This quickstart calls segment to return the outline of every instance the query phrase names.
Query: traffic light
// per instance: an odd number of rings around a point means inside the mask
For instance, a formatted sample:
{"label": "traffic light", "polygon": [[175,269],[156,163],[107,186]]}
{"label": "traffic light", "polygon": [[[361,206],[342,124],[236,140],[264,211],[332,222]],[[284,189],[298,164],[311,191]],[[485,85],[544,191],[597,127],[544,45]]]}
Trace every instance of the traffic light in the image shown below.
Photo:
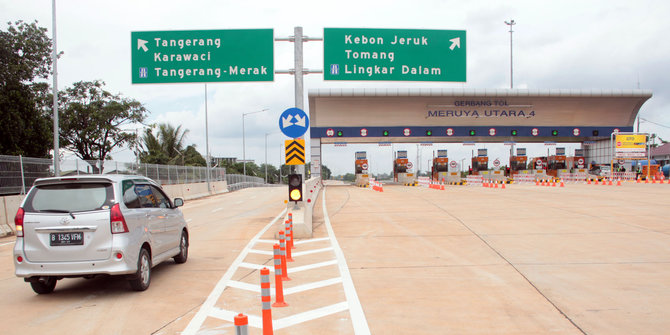
{"label": "traffic light", "polygon": [[551,132],[552,136],[558,136],[558,132],[559,134],[558,130],[552,130]]}
{"label": "traffic light", "polygon": [[337,137],[342,137],[343,135],[343,131],[339,130],[337,132]]}
{"label": "traffic light", "polygon": [[297,203],[298,201],[302,201],[302,176],[299,174],[291,174],[288,176],[289,194],[289,201],[293,201]]}
{"label": "traffic light", "polygon": [[388,135],[389,137],[389,133],[390,134],[388,130],[383,130],[383,136],[387,137]]}
{"label": "traffic light", "polygon": [[516,129],[512,129],[511,132],[511,136],[516,136],[518,135],[518,131]]}
{"label": "traffic light", "polygon": [[426,130],[426,136],[432,136],[432,130]]}
{"label": "traffic light", "polygon": [[471,129],[470,131],[469,129],[469,136],[475,136],[476,133],[475,130]]}
{"label": "traffic light", "polygon": [[597,136],[599,135],[599,131],[597,130],[593,130],[592,133],[593,136]]}

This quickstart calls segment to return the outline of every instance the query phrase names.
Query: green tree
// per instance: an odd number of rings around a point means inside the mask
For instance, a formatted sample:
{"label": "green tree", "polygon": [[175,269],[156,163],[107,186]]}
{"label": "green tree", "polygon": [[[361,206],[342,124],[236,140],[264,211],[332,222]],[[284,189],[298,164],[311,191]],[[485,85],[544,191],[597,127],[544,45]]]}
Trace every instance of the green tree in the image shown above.
{"label": "green tree", "polygon": [[48,78],[51,71],[51,60],[52,44],[46,33],[46,28],[37,26],[37,21],[29,24],[18,21],[13,24],[9,21],[7,31],[0,31],[0,154],[19,155],[25,155],[35,157],[50,157],[49,152],[53,143],[51,110],[48,106],[51,100],[48,83],[35,81]]}
{"label": "green tree", "polygon": [[189,131],[188,129],[182,130],[181,126],[175,127],[166,123],[157,125],[157,133],[155,136],[152,128],[147,129],[142,138],[143,150],[139,153],[140,161],[144,163],[170,165],[205,166],[206,162],[205,158],[198,152],[195,145],[190,145],[184,148],[185,138]]}
{"label": "green tree", "polygon": [[[66,89],[60,97],[63,108],[60,111],[60,137],[64,147],[73,151],[83,160],[105,160],[113,149],[124,144],[133,145],[137,139],[135,132],[125,132],[121,128],[126,125],[143,122],[148,112],[142,104],[134,99],[124,98],[119,93],[115,95],[103,89],[105,83],[99,80],[91,82],[82,81],[74,83],[72,87]],[[95,174],[103,171],[94,171]]]}

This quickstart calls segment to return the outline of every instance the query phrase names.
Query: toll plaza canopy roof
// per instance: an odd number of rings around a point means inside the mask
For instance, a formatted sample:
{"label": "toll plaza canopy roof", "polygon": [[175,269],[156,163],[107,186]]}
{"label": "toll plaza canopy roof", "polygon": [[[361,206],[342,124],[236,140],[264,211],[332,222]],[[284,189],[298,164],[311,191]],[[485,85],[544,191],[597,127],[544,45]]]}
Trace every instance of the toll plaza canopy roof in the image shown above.
{"label": "toll plaza canopy roof", "polygon": [[348,142],[353,143],[390,142],[417,143],[422,142],[547,142],[581,142],[609,138],[614,131],[633,132],[633,122],[643,103],[652,97],[652,90],[583,90],[561,89],[538,90],[496,89],[320,89],[309,91],[310,136],[314,139],[321,139],[321,143]]}

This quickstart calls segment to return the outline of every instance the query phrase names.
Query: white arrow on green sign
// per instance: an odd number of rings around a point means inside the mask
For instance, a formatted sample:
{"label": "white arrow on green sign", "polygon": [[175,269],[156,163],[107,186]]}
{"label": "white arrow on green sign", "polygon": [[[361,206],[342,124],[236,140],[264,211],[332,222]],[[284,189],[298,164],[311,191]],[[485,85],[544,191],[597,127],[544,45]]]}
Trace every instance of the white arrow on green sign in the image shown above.
{"label": "white arrow on green sign", "polygon": [[204,30],[182,31],[144,31],[131,33],[132,84],[150,83],[230,82],[245,81],[273,81],[274,77],[273,45],[274,41],[272,29],[244,29],[242,30]]}
{"label": "white arrow on green sign", "polygon": [[366,80],[389,81],[441,81],[466,82],[466,31],[460,30],[380,29],[347,28],[324,28],[324,80]]}

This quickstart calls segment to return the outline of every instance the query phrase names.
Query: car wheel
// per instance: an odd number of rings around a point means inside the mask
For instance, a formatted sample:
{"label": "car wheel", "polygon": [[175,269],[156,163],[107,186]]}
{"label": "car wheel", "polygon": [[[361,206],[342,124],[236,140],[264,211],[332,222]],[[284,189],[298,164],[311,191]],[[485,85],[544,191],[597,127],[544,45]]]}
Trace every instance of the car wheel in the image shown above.
{"label": "car wheel", "polygon": [[181,264],[186,262],[188,257],[188,249],[189,245],[188,236],[186,232],[182,231],[180,242],[180,250],[179,254],[174,257],[173,256],[174,261],[178,264]]}
{"label": "car wheel", "polygon": [[137,272],[133,279],[130,279],[129,282],[132,289],[136,291],[144,291],[149,287],[151,278],[151,261],[149,253],[146,248],[142,248],[139,254],[138,261]]}
{"label": "car wheel", "polygon": [[55,288],[57,281],[56,277],[41,277],[36,280],[30,282],[32,289],[38,294],[48,294],[53,292]]}

